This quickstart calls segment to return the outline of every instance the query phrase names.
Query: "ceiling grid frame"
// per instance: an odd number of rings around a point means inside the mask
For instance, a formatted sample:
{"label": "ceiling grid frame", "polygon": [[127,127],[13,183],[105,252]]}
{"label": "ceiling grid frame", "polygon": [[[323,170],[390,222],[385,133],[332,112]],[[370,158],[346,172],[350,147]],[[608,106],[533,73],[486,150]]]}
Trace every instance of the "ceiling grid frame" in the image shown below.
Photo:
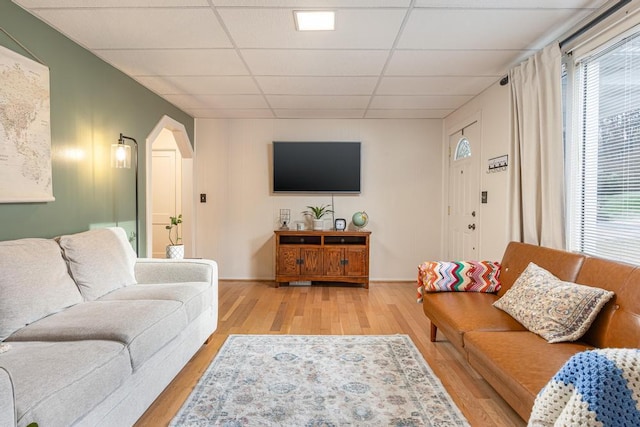
{"label": "ceiling grid frame", "polygon": [[[522,0],[514,4],[513,0],[11,0],[190,115],[199,118],[376,118],[442,119],[497,81],[511,68],[597,11],[608,0]],[[336,31],[303,35],[295,30],[293,10],[336,9]],[[130,20],[137,25],[122,26]]]}

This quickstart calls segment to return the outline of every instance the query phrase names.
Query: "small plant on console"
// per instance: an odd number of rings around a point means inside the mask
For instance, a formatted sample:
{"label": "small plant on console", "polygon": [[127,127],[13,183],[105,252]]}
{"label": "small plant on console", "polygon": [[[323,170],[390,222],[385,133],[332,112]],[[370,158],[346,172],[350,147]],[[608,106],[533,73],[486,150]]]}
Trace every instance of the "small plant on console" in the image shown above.
{"label": "small plant on console", "polygon": [[319,206],[307,206],[308,210],[301,212],[306,216],[310,216],[313,221],[313,230],[324,230],[324,222],[322,219],[325,215],[332,214],[335,212],[331,209],[332,205],[321,205]]}
{"label": "small plant on console", "polygon": [[334,211],[330,209],[331,205],[323,205],[319,206],[307,206],[308,210],[302,212],[305,216],[310,216],[314,219],[318,220],[323,218],[325,215],[332,214]]}
{"label": "small plant on console", "polygon": [[[179,227],[182,222],[182,213],[177,216],[170,216],[170,224],[165,227],[169,232],[169,239],[172,246],[179,245],[182,239],[180,236],[180,229]],[[172,237],[174,228],[175,228],[175,243]]]}

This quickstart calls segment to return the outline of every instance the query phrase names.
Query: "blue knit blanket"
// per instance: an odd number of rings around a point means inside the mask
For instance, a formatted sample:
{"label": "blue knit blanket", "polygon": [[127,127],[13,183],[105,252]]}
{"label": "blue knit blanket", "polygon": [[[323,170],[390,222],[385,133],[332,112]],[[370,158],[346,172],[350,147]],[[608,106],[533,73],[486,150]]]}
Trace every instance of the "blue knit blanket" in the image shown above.
{"label": "blue knit blanket", "polygon": [[607,427],[640,426],[640,349],[598,349],[579,353],[570,358],[539,394],[536,399],[529,422],[529,426],[602,426]]}

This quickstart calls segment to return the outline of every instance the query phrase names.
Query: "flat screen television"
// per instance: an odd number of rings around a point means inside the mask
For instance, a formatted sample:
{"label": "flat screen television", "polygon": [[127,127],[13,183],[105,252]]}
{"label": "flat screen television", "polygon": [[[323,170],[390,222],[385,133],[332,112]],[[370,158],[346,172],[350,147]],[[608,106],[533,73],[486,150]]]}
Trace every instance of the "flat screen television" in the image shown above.
{"label": "flat screen television", "polygon": [[273,141],[273,191],[277,193],[287,192],[300,193],[361,193],[361,142],[295,142]]}

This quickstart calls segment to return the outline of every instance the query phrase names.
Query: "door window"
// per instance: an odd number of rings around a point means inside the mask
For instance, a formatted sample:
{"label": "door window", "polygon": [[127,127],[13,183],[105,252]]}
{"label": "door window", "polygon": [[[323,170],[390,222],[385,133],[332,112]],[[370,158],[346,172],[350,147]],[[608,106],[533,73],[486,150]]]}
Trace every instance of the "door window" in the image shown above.
{"label": "door window", "polygon": [[457,146],[455,151],[454,160],[458,160],[466,158],[471,157],[472,153],[471,152],[471,148],[469,140],[465,137],[462,137],[458,142]]}

